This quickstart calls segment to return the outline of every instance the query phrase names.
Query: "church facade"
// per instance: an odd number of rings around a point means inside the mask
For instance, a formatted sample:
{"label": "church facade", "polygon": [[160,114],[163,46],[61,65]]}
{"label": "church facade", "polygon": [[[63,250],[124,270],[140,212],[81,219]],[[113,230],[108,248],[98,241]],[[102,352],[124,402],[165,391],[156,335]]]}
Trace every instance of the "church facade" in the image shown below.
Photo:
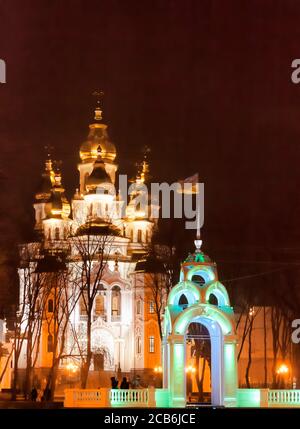
{"label": "church facade", "polygon": [[[65,194],[61,173],[49,157],[46,161],[39,188],[35,195],[34,207],[35,213],[35,240],[20,246],[20,266],[19,270],[20,286],[20,312],[31,312],[26,301],[28,282],[45,272],[48,277],[52,258],[63,260],[70,284],[70,290],[74,288],[73,270],[80,271],[81,283],[77,278],[75,303],[68,317],[69,321],[60,366],[66,368],[71,364],[80,367],[80,350],[84,352],[87,339],[88,307],[85,302],[86,296],[85,288],[88,283],[86,269],[88,258],[92,268],[92,287],[94,292],[90,317],[91,325],[91,344],[92,358],[89,370],[129,373],[133,371],[152,371],[161,365],[161,342],[157,311],[150,283],[153,281],[152,273],[147,269],[147,257],[157,222],[151,218],[150,202],[148,212],[141,209],[136,200],[140,195],[139,186],[146,183],[149,169],[146,157],[142,162],[135,178],[136,190],[129,195],[129,202],[123,200],[121,194],[114,191],[117,179],[116,148],[108,136],[107,127],[102,121],[102,113],[99,106],[95,110],[94,122],[90,125],[87,139],[82,144],[79,151],[80,160],[78,164],[79,184],[73,199],[69,202]],[[35,368],[50,368],[53,362],[53,345],[56,341],[54,323],[57,304],[55,294],[56,286],[51,286],[41,311],[33,309],[33,313],[42,318],[40,326],[40,334],[35,344],[36,356]],[[26,368],[27,362],[28,344],[25,339],[19,361],[19,367]],[[92,255],[88,247],[94,243],[98,246],[101,239],[102,257],[97,251]],[[28,330],[26,317],[22,317],[21,328],[25,334]],[[41,306],[41,299],[37,298],[34,306]],[[82,250],[87,243],[86,251],[90,253],[87,257]],[[97,263],[103,266],[97,271]]]}

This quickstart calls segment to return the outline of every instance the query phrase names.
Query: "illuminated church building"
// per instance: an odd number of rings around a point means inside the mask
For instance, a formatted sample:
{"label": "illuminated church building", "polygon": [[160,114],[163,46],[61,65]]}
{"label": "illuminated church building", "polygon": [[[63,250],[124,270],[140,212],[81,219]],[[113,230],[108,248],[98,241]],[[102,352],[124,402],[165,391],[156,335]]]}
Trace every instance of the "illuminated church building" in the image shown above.
{"label": "illuminated church building", "polygon": [[[34,208],[35,212],[35,229],[39,238],[35,243],[30,243],[29,248],[37,248],[39,255],[37,265],[41,271],[42,261],[46,254],[51,255],[70,247],[71,236],[85,236],[89,234],[106,234],[113,236],[105,269],[101,277],[96,297],[94,301],[91,342],[93,355],[90,370],[121,371],[126,374],[133,370],[151,372],[156,367],[161,365],[161,349],[159,329],[151,294],[147,290],[146,282],[150,280],[147,268],[146,248],[150,245],[156,224],[155,220],[151,218],[151,210],[147,213],[138,210],[134,203],[137,193],[130,196],[124,215],[120,217],[116,216],[123,203],[119,194],[113,196],[108,188],[116,183],[116,174],[118,167],[116,163],[116,148],[109,138],[106,125],[102,121],[102,112],[98,106],[95,111],[94,123],[89,126],[89,131],[86,141],[80,146],[79,179],[79,186],[71,202],[67,200],[63,186],[61,173],[54,168],[51,159],[47,159],[40,186],[35,196]],[[52,339],[48,327],[43,323],[36,369],[51,367],[52,351]],[[86,323],[86,311],[80,298],[76,305],[70,319],[76,332],[81,331]],[[21,262],[19,270],[20,280],[20,298],[24,287],[24,270],[26,270],[25,251],[27,244],[20,247]],[[144,183],[147,179],[149,167],[145,158],[135,179],[136,183]],[[66,355],[71,354],[72,340],[69,335],[66,342]],[[49,297],[46,307],[47,312],[53,311],[53,302]],[[25,349],[20,358],[21,368],[26,366]],[[72,247],[70,260],[80,257]],[[63,360],[62,367],[68,363]]]}

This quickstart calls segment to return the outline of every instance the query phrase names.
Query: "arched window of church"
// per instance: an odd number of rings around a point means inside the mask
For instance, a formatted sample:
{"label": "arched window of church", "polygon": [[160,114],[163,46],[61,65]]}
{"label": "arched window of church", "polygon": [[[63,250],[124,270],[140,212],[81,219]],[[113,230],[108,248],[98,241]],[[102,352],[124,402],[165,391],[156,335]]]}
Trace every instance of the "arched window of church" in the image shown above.
{"label": "arched window of church", "polygon": [[48,240],[51,240],[51,228],[48,228]]}
{"label": "arched window of church", "polygon": [[149,353],[155,353],[155,337],[153,336],[149,336]]}
{"label": "arched window of church", "polygon": [[60,231],[58,227],[56,227],[55,230],[55,240],[59,240],[60,238]]}
{"label": "arched window of church", "polygon": [[152,300],[150,300],[149,305],[149,313],[152,314],[156,311],[155,310],[154,301]]}
{"label": "arched window of church", "polygon": [[104,314],[104,309],[105,311],[104,304],[104,296],[99,294],[99,295],[96,296],[95,305],[95,315],[98,316],[103,316]]}
{"label": "arched window of church", "polygon": [[103,284],[101,283],[99,283],[97,289],[103,293],[104,293],[106,289],[105,288]]}
{"label": "arched window of church", "polygon": [[141,300],[138,300],[137,303],[137,309],[136,312],[137,310],[137,315],[140,315],[141,313]]}
{"label": "arched window of church", "polygon": [[68,230],[67,227],[64,227],[64,239],[67,239],[68,234]]}
{"label": "arched window of church", "polygon": [[142,241],[142,230],[139,229],[138,232],[137,240],[140,244]]}
{"label": "arched window of church", "polygon": [[49,352],[53,352],[53,336],[50,334],[49,333],[47,340],[47,351]]}
{"label": "arched window of church", "polygon": [[141,354],[142,350],[142,347],[141,338],[139,335],[137,338],[137,347],[136,345],[137,354]]}
{"label": "arched window of church", "polygon": [[119,286],[115,286],[112,288],[111,303],[111,309],[112,313],[111,313],[113,318],[115,317],[119,317],[121,313],[121,290]]}
{"label": "arched window of church", "polygon": [[53,313],[54,308],[53,307],[53,301],[54,300],[50,299],[48,301],[48,313]]}
{"label": "arched window of church", "polygon": [[93,205],[91,202],[89,210],[89,214],[92,218],[93,214]]}
{"label": "arched window of church", "polygon": [[148,234],[148,230],[146,230],[145,235],[145,240],[147,244],[149,239]]}
{"label": "arched window of church", "polygon": [[133,241],[133,229],[131,229],[130,232],[130,239],[132,243]]}

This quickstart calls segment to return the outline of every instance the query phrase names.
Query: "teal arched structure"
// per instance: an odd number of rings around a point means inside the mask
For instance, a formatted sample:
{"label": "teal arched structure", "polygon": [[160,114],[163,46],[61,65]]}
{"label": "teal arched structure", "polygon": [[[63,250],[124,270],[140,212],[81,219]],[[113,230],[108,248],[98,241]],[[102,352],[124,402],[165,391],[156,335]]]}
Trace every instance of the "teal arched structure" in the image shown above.
{"label": "teal arched structure", "polygon": [[[164,320],[162,355],[163,367],[163,380],[164,388],[169,389],[170,407],[182,407],[186,405],[186,337],[190,323],[199,323],[205,326],[209,333],[211,345],[211,383],[212,405],[219,406],[236,406],[237,374],[236,341],[234,315],[226,288],[218,280],[216,264],[212,261],[198,249],[193,255],[189,255],[186,261],[182,264],[179,283],[173,287],[168,297]],[[192,281],[195,275],[200,276],[205,281]],[[215,297],[214,304],[210,303],[211,294]],[[184,305],[181,298],[184,294]]]}

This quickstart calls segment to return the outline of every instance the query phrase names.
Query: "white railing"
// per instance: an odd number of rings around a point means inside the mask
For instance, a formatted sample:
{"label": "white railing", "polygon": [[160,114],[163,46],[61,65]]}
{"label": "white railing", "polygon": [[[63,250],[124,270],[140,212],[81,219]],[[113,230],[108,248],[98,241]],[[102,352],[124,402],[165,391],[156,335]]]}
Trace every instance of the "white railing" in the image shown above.
{"label": "white railing", "polygon": [[88,407],[92,408],[103,407],[155,407],[156,404],[155,399],[155,388],[143,389],[109,389],[103,388],[101,389],[65,389],[65,397],[64,406],[67,407],[81,408]]}
{"label": "white railing", "polygon": [[114,389],[110,391],[110,401],[112,406],[119,406],[121,407],[126,406],[130,407],[131,406],[136,406],[145,407],[149,406],[149,400],[150,398],[149,389]]}
{"label": "white railing", "polygon": [[247,389],[237,389],[237,406],[240,407],[271,408],[279,407],[294,408],[300,408],[300,390],[284,390],[286,389],[278,390],[274,390],[254,388]]}
{"label": "white railing", "polygon": [[268,403],[270,407],[275,406],[296,406],[300,407],[300,390],[269,390],[268,395]]}

